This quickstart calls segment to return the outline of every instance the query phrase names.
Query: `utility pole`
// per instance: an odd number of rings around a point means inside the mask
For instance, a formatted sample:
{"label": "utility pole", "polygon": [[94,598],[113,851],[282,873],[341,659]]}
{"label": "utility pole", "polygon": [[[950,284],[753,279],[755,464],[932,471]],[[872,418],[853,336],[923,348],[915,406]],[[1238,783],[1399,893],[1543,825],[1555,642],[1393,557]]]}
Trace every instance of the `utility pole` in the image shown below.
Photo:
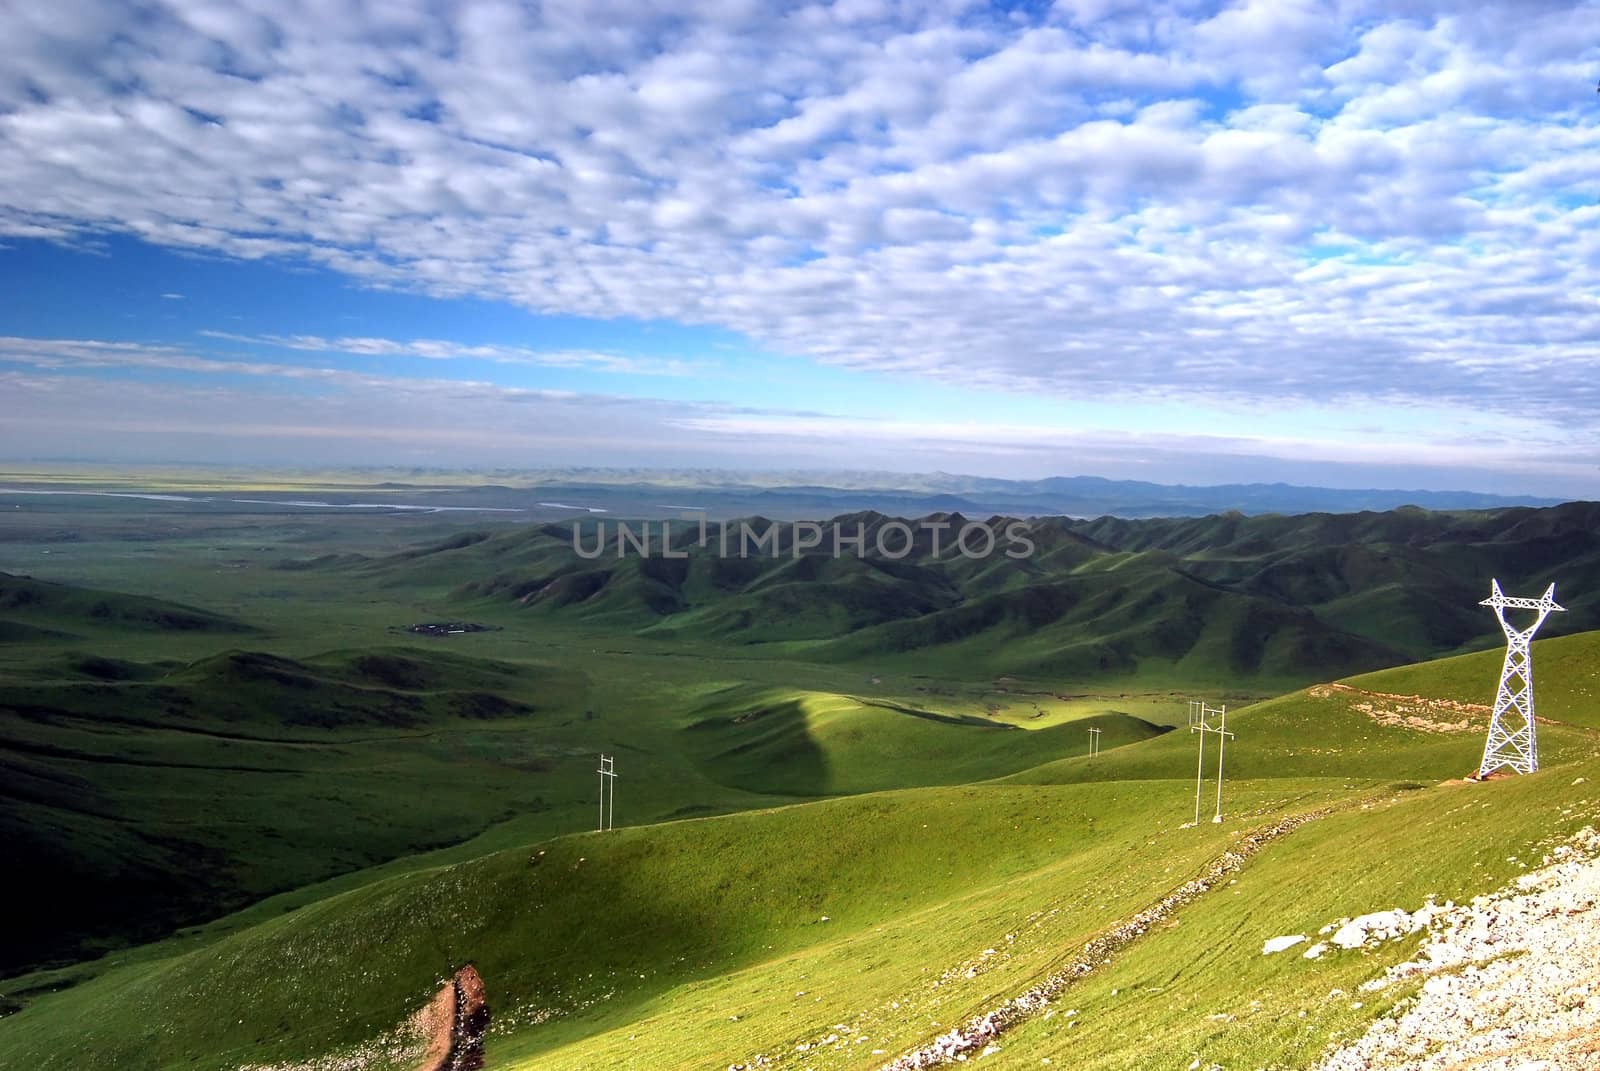
{"label": "utility pole", "polygon": [[[600,777],[600,814],[599,831],[605,831],[614,827],[614,791],[616,774],[614,764],[614,758],[601,754],[599,772]],[[608,781],[609,783],[609,806],[608,803]]]}
{"label": "utility pole", "polygon": [[1089,755],[1093,757],[1098,755],[1100,750],[1099,745],[1100,736],[1102,729],[1092,727],[1087,730],[1090,735],[1090,748]]}
{"label": "utility pole", "polygon": [[1223,766],[1225,743],[1233,734],[1225,730],[1226,705],[1219,710],[1218,740],[1218,770],[1216,804],[1216,811],[1212,822],[1220,824],[1222,820],[1221,811],[1222,788],[1223,782]]}
{"label": "utility pole", "polygon": [[[1539,599],[1506,597],[1495,578],[1491,583],[1491,597],[1480,604],[1494,609],[1507,640],[1507,647],[1490,726],[1478,775],[1482,779],[1500,768],[1509,768],[1521,773],[1533,773],[1538,767],[1531,654],[1530,645],[1533,636],[1551,612],[1564,612],[1565,608],[1555,603],[1553,582]],[[1525,629],[1516,629],[1506,621],[1505,612],[1507,608],[1537,611],[1537,618]]]}
{"label": "utility pole", "polygon": [[[1203,789],[1204,745],[1206,734],[1215,732],[1219,737],[1218,778],[1216,812],[1213,822],[1221,823],[1221,804],[1223,750],[1226,739],[1235,735],[1225,729],[1226,704],[1220,707],[1211,707],[1203,701],[1191,701],[1191,733],[1200,733],[1197,761],[1197,773],[1195,813],[1193,822],[1185,825],[1195,826],[1199,824]],[[1214,716],[1219,719],[1218,725],[1212,725],[1209,719]]]}

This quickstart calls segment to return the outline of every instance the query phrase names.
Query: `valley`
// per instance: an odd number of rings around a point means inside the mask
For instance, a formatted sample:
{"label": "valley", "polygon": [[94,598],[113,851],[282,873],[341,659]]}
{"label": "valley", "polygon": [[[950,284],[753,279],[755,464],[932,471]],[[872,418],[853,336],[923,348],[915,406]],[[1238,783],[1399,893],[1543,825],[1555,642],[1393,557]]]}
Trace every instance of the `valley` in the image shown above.
{"label": "valley", "polygon": [[[922,541],[902,560],[794,552],[795,528],[773,521],[775,556],[722,559],[676,528],[676,557],[578,557],[566,525],[439,513],[185,508],[148,500],[43,496],[0,514],[0,821],[30,924],[4,944],[0,1065],[40,1068],[412,1068],[420,1057],[408,1020],[459,967],[477,969],[492,1013],[485,1049],[489,1068],[882,1068],[999,1007],[1028,1007],[971,1053],[996,1067],[1303,1066],[1409,998],[1406,986],[1341,1000],[1412,952],[1421,936],[1316,959],[1261,955],[1262,942],[1375,910],[1491,893],[1600,817],[1596,507],[1142,521],[1034,519],[1035,554],[1022,562],[937,555]],[[1500,656],[1498,626],[1479,606],[1489,574],[1518,590],[1557,580],[1567,612],[1536,645],[1542,772],[1484,784],[1450,784],[1475,769]],[[1229,706],[1224,821],[1192,827],[1196,752],[1184,707],[1198,696]],[[595,834],[596,755],[617,755],[617,830]],[[865,512],[835,519],[870,532],[893,518]]]}

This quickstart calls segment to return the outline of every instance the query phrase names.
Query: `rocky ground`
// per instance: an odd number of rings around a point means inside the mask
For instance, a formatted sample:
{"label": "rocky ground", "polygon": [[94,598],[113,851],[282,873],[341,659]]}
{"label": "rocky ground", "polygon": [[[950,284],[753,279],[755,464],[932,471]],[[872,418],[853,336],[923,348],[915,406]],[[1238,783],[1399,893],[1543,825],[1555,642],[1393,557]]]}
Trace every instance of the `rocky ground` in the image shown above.
{"label": "rocky ground", "polygon": [[483,979],[470,963],[442,982],[434,997],[398,1027],[369,1042],[310,1060],[263,1065],[255,1064],[241,1066],[238,1071],[409,1071],[476,1071],[484,1066],[484,1040],[491,1019]]}
{"label": "rocky ground", "polygon": [[1541,866],[1501,893],[1436,911],[1428,923],[1430,935],[1414,959],[1392,968],[1363,987],[1371,991],[1423,976],[1422,990],[1399,1016],[1375,1022],[1361,1038],[1324,1058],[1315,1071],[1593,1071],[1600,1066],[1600,834],[1587,828],[1572,841],[1555,849]]}
{"label": "rocky ground", "polygon": [[1328,683],[1311,688],[1308,694],[1315,699],[1343,698],[1350,702],[1351,708],[1365,715],[1382,725],[1432,733],[1452,733],[1478,731],[1487,726],[1492,711],[1492,707],[1436,698],[1369,691],[1338,683]]}

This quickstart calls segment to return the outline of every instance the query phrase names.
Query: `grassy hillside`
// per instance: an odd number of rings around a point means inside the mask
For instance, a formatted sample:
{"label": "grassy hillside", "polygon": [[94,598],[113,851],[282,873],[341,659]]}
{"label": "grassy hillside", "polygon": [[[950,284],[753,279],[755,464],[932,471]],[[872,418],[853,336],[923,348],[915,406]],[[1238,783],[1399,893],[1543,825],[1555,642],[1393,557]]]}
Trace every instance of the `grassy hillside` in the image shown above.
{"label": "grassy hillside", "polygon": [[[995,776],[1085,748],[1087,726],[1051,731],[1061,720],[1107,716],[1106,748],[1157,729],[1106,713],[1119,707],[1143,712],[1148,696],[1107,702],[893,679],[887,682],[808,663],[721,661],[716,650],[659,642],[620,649],[590,633],[535,635],[510,631],[449,638],[400,637],[391,625],[405,609],[343,619],[308,595],[285,604],[286,621],[251,638],[271,647],[240,650],[235,632],[187,631],[155,641],[139,630],[113,631],[94,644],[59,638],[12,650],[0,673],[0,825],[14,862],[31,875],[22,893],[31,925],[5,946],[0,971],[9,973],[97,954],[212,919],[264,897],[482,836],[499,845],[587,827],[593,818],[595,753],[621,754],[624,822],[722,812],[771,802]],[[792,707],[759,725],[763,739],[751,740],[743,723],[720,731],[709,722],[751,706]],[[365,639],[374,645],[292,654],[303,633]]]}
{"label": "grassy hillside", "polygon": [[[961,948],[936,926],[910,931],[905,919],[982,889],[1019,880],[1029,892],[998,897],[1019,904],[1059,887],[1082,886],[1146,841],[1154,807],[1181,807],[1181,793],[1069,788],[928,789],[566,839],[378,884],[310,907],[177,959],[85,983],[0,1022],[0,1056],[31,1067],[75,1067],[230,1067],[249,1061],[298,1058],[369,1040],[398,1023],[452,967],[470,959],[493,985],[500,1014],[508,1022],[554,1016],[505,1051],[535,1052],[628,1022],[680,986],[796,956],[808,961],[819,946],[893,932],[874,957],[893,956],[903,982]],[[1170,830],[1159,853],[1142,847],[1132,877],[1150,879],[1177,862],[1194,866],[1223,841],[1219,832],[1180,845]],[[1088,927],[1109,922],[1139,896],[1137,879],[1077,921]],[[720,1017],[758,1009],[766,998],[816,1011],[795,988],[748,994]],[[703,1065],[715,1051],[698,1046],[694,1060],[659,1066]]]}
{"label": "grassy hillside", "polygon": [[1149,1067],[1186,1067],[1197,1057],[1203,1066],[1290,1068],[1310,1067],[1335,1038],[1351,1038],[1416,990],[1417,982],[1371,993],[1359,986],[1413,955],[1420,938],[1407,938],[1372,950],[1340,951],[1309,962],[1296,950],[1273,956],[1261,955],[1263,942],[1283,934],[1314,934],[1327,923],[1397,906],[1414,911],[1429,900],[1462,902],[1513,881],[1571,833],[1600,819],[1600,762],[1589,759],[1488,786],[1443,786],[1396,794],[1314,823],[1266,851],[1231,884],[1182,914],[1179,925],[1157,929],[1070,992],[1075,1016],[1034,1019],[1006,1038],[1002,1050],[985,1062],[998,1068],[1038,1068],[1043,1061],[1097,1071],[1141,1071]]}
{"label": "grassy hillside", "polygon": [[242,622],[205,610],[145,597],[89,589],[0,572],[0,642],[19,642],[40,638],[65,638],[129,630],[169,633],[243,633],[254,631]]}
{"label": "grassy hillside", "polygon": [[[1498,652],[1484,652],[1349,678],[1339,687],[1317,686],[1230,712],[1226,726],[1239,735],[1224,754],[1228,769],[1240,777],[1325,776],[1422,780],[1460,778],[1477,771],[1502,661]],[[1538,728],[1541,758],[1547,765],[1568,762],[1590,753],[1597,741],[1593,697],[1600,692],[1600,631],[1534,642],[1535,701],[1541,716],[1558,720]],[[1181,732],[1089,762],[1070,757],[1017,774],[1012,780],[1031,782],[1194,777],[1195,741],[1189,733]]]}
{"label": "grassy hillside", "polygon": [[1551,633],[1585,631],[1600,624],[1600,503],[1580,502],[1545,508],[1442,512],[1408,509],[1371,513],[1247,517],[1237,514],[1178,520],[1127,521],[1109,517],[1074,525],[1076,532],[1124,552],[1164,552],[1178,556],[1192,574],[1239,591],[1271,597],[1314,610],[1324,620],[1421,657],[1494,642],[1499,634],[1491,616],[1474,606],[1487,592],[1486,578],[1496,575],[1508,589],[1539,591],[1556,581],[1573,613],[1550,622]]}
{"label": "grassy hillside", "polygon": [[[1262,940],[1366,911],[1490,890],[1538,858],[1541,844],[1600,817],[1600,740],[1585,727],[1542,726],[1546,768],[1537,775],[1483,785],[1434,785],[1473,766],[1482,730],[1452,705],[1426,709],[1439,723],[1423,725],[1371,701],[1378,690],[1347,681],[1256,705],[1231,715],[1225,823],[1191,828],[1194,739],[1170,732],[1096,756],[1059,759],[1001,781],[883,793],[549,841],[373,883],[177,955],[131,963],[0,1020],[0,1063],[34,1067],[227,1068],[356,1048],[394,1028],[450,968],[471,960],[488,981],[497,1021],[489,1054],[494,1066],[539,1069],[706,1067],[767,1055],[767,1067],[867,1070],[1050,974],[1087,940],[1177,887],[1243,836],[1290,813],[1328,812],[1254,856],[1235,882],[1210,892],[1073,988],[1062,1005],[1076,1014],[1035,1020],[1008,1037],[994,1059],[1004,1066],[1056,1061],[1091,1067],[1171,1066],[1199,1051],[1227,1065],[1301,1067],[1337,1032],[1355,1029],[1401,994],[1332,1002],[1407,953],[1415,941],[1315,961],[1259,955]],[[758,695],[714,695],[683,732],[716,736],[704,759],[738,774],[739,743],[776,747],[764,719],[872,717],[866,710],[803,699],[736,720]],[[1588,690],[1600,633],[1538,645],[1541,703],[1568,704]],[[1447,693],[1453,662],[1408,669],[1423,696]],[[1040,740],[1047,730],[998,734]]]}
{"label": "grassy hillside", "polygon": [[[945,545],[937,556],[926,530],[905,559],[793,552],[794,527],[773,525],[771,539],[777,555],[721,558],[715,545],[700,549],[695,529],[680,529],[675,546],[686,558],[636,555],[583,560],[573,553],[569,528],[551,525],[497,536],[469,537],[341,571],[388,587],[425,586],[468,613],[513,607],[519,620],[550,620],[690,642],[769,646],[791,655],[835,663],[892,661],[906,667],[958,667],[970,674],[1013,674],[1043,680],[1252,680],[1264,687],[1284,687],[1331,672],[1341,674],[1405,661],[1397,649],[1328,624],[1308,611],[1276,599],[1235,592],[1189,575],[1171,554],[1111,552],[1058,525],[1048,523],[1035,530],[1036,554],[1027,560],[962,558]],[[860,525],[870,548],[889,519],[873,513],[836,519],[847,533]],[[966,520],[954,514],[933,519],[959,530]],[[998,540],[1008,521],[988,521]],[[766,534],[768,522],[757,519],[751,529]]]}
{"label": "grassy hillside", "polygon": [[[540,733],[544,711],[582,703],[583,677],[554,667],[512,666],[442,655],[378,650],[302,662],[256,652],[232,651],[177,668],[74,654],[40,665],[33,679],[10,681],[0,695],[0,824],[11,862],[30,876],[19,892],[31,925],[6,943],[2,968],[158,936],[177,924],[203,920],[276,891],[464,837],[513,812],[542,809],[560,747],[553,733]],[[516,752],[463,767],[474,751],[501,748]]]}
{"label": "grassy hillside", "polygon": [[[908,666],[956,661],[971,672],[1079,680],[1176,678],[1204,682],[1251,680],[1274,689],[1489,645],[1499,636],[1492,617],[1476,606],[1494,575],[1514,591],[1560,581],[1572,612],[1551,624],[1552,634],[1600,626],[1600,551],[1600,505],[1576,503],[1552,508],[1449,513],[1405,509],[1379,514],[1214,517],[1153,521],[1034,519],[1025,528],[1034,550],[1026,557],[967,558],[954,550],[954,537],[970,520],[958,514],[936,514],[916,524],[916,539],[904,556],[879,550],[902,545],[892,519],[876,513],[846,514],[826,524],[821,546],[796,548],[801,528],[755,518],[729,525],[729,556],[721,553],[715,525],[702,548],[697,526],[678,524],[668,558],[656,522],[648,554],[621,538],[616,522],[584,522],[577,539],[591,558],[575,554],[572,527],[554,524],[501,533],[475,532],[389,558],[328,568],[390,588],[422,587],[464,607],[512,607],[521,616],[704,642],[768,645],[830,661],[893,659]],[[860,528],[867,551],[833,554],[832,531],[851,535]],[[1003,549],[1011,519],[981,521]]]}
{"label": "grassy hillside", "polygon": [[990,778],[1037,764],[1044,756],[1084,752],[1090,727],[1101,730],[1100,747],[1109,749],[1155,736],[1168,728],[1114,711],[1070,720],[1031,731],[974,715],[950,715],[882,700],[866,700],[851,696],[735,687],[715,696],[684,731],[683,745],[712,780],[752,792],[791,796],[828,795],[877,790],[910,780],[927,784],[951,784]]}
{"label": "grassy hillside", "polygon": [[[1532,648],[1536,714],[1543,719],[1600,729],[1600,652],[1591,633],[1535,641]],[[1503,650],[1492,650],[1418,665],[1401,667],[1353,678],[1347,683],[1373,692],[1422,696],[1491,706],[1502,666]]]}
{"label": "grassy hillside", "polygon": [[[1049,973],[1083,940],[1160,898],[1252,829],[1308,809],[1343,808],[1266,850],[1217,901],[1238,905],[1156,934],[1189,989],[1179,993],[1156,960],[1094,998],[1107,1024],[1136,989],[1164,1066],[1212,1043],[1211,1004],[1242,1020],[1270,1009],[1227,1057],[1248,1066],[1288,1065],[1377,1008],[1299,1012],[1326,978],[1344,988],[1373,958],[1294,978],[1259,958],[1259,932],[1285,912],[1414,905],[1423,891],[1475,889],[1514,872],[1539,835],[1591,815],[1596,737],[1593,672],[1600,634],[1559,635],[1592,622],[1590,506],[1532,511],[1035,524],[1036,555],[1023,561],[936,557],[925,534],[905,560],[789,554],[793,528],[779,528],[777,557],[723,559],[686,546],[686,559],[577,559],[563,526],[439,532],[428,542],[350,531],[334,541],[286,525],[110,554],[106,545],[51,544],[71,585],[5,576],[13,606],[0,612],[0,829],[22,874],[26,925],[6,946],[2,974],[117,948],[107,959],[1,983],[0,1067],[237,1067],[365,1045],[400,1022],[449,968],[471,958],[485,973],[496,1010],[493,1067],[720,1067],[761,1052],[773,1067],[867,1068]],[[1475,605],[1492,574],[1518,594],[1555,578],[1569,608],[1534,650],[1545,774],[1468,789],[1430,787],[1474,769],[1501,656],[1493,616]],[[1231,702],[1224,824],[1180,829],[1193,815],[1195,739],[1181,728],[1186,695]],[[1101,1025],[1094,1042],[1030,1026],[990,1059],[1127,1067],[1141,1040]],[[623,832],[591,836],[596,751],[618,755]],[[1414,869],[1370,867],[1361,831],[1396,853],[1411,828],[1433,838]],[[1475,646],[1484,650],[1256,701],[1291,687]],[[420,638],[406,624],[477,620],[495,631]],[[1488,840],[1471,839],[1455,792],[1466,792]],[[1103,729],[1103,755],[1085,756],[1089,726]],[[241,914],[128,949],[238,907]]]}

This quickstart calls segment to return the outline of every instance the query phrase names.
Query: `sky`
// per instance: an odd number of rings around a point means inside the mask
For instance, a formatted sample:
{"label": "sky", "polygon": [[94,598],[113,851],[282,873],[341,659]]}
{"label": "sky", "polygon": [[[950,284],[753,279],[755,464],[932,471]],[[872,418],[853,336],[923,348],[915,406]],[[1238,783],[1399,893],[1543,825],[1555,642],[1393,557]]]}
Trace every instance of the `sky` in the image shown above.
{"label": "sky", "polygon": [[768,0],[363,3],[349,0],[147,3],[0,4],[0,458],[325,466],[845,468],[1030,477],[1083,474],[1189,483],[1258,481],[1600,496],[1600,2],[1343,0],[778,3]]}

